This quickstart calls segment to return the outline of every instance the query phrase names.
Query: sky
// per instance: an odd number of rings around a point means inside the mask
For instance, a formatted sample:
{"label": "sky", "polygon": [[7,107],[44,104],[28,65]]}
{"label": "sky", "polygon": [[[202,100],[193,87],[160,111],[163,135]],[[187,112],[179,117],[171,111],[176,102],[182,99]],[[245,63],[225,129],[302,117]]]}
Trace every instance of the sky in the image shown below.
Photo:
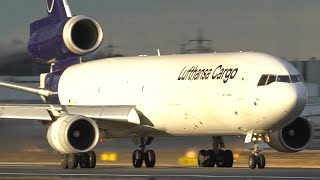
{"label": "sky", "polygon": [[[212,47],[217,51],[253,51],[264,52],[290,59],[304,59],[312,57],[320,57],[320,0],[208,0],[83,0],[69,0],[69,4],[74,15],[81,14],[93,17],[101,24],[104,31],[105,38],[100,50],[107,46],[108,42],[112,42],[117,46],[116,51],[129,55],[135,56],[140,54],[155,55],[158,47],[162,54],[175,54],[180,52],[180,44],[197,37],[198,30],[202,28],[205,38],[213,40]],[[0,54],[13,53],[20,51],[26,51],[26,45],[29,35],[29,24],[33,21],[46,16],[45,0],[3,0],[0,9]]]}

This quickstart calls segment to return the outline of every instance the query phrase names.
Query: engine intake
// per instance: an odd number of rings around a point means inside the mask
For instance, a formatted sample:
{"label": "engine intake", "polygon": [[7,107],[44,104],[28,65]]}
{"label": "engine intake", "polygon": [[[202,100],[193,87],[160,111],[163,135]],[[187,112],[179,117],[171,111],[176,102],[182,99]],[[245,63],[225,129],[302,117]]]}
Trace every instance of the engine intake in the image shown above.
{"label": "engine intake", "polygon": [[306,119],[299,117],[293,122],[287,126],[277,131],[275,131],[269,134],[270,142],[267,144],[274,149],[280,152],[296,152],[301,151],[308,147],[311,142],[313,135],[313,129],[311,123]]}
{"label": "engine intake", "polygon": [[69,154],[84,152],[87,152],[93,149],[96,145],[98,141],[99,137],[99,129],[96,123],[91,119],[83,116],[69,115],[60,118],[51,124],[48,130],[47,134],[47,138],[49,143],[52,148],[62,153]]}
{"label": "engine intake", "polygon": [[99,24],[93,19],[85,16],[80,15],[78,16],[72,17],[66,24],[64,27],[63,32],[63,39],[65,44],[69,50],[75,54],[80,55],[84,55],[92,52],[97,49],[100,45],[102,41],[103,37],[103,33],[101,28]]}

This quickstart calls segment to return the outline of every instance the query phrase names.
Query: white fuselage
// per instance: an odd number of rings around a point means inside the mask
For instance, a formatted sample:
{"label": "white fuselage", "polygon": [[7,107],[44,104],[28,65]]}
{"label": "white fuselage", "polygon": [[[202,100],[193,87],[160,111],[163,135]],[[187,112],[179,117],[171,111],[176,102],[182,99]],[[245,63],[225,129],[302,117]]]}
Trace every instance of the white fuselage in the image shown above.
{"label": "white fuselage", "polygon": [[97,60],[73,66],[65,70],[60,79],[58,91],[61,104],[79,106],[116,106],[131,105],[136,107],[151,124],[154,129],[160,130],[172,135],[182,136],[197,135],[234,135],[245,134],[247,130],[266,131],[278,129],[288,124],[297,118],[304,108],[306,103],[307,95],[304,83],[300,81],[295,83],[279,82],[274,82],[268,85],[257,86],[262,75],[296,75],[300,74],[290,63],[269,55],[258,53],[219,53],[217,54],[180,55],[153,57],[133,57]]}

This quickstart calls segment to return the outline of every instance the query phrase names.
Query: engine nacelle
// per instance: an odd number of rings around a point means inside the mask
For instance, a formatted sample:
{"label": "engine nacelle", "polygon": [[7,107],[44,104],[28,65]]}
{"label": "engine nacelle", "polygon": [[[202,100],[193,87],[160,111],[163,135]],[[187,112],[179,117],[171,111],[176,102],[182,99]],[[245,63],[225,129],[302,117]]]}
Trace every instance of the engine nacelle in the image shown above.
{"label": "engine nacelle", "polygon": [[75,115],[68,115],[60,118],[51,124],[48,130],[47,134],[47,138],[50,145],[53,149],[61,153],[68,154],[87,152],[93,149],[96,145],[98,141],[99,137],[99,129],[95,121],[89,118],[83,116]]}
{"label": "engine nacelle", "polygon": [[267,144],[274,149],[280,152],[296,152],[301,151],[308,147],[311,142],[313,135],[313,129],[311,123],[306,119],[300,117],[287,126],[277,131],[275,131],[269,134],[270,142]]}
{"label": "engine nacelle", "polygon": [[59,58],[64,58],[68,56],[80,56],[88,54],[96,50],[100,45],[103,39],[103,32],[101,27],[98,22],[91,18],[83,15],[79,15],[69,18],[64,21],[55,23],[54,19],[46,18],[35,22],[31,24],[31,33],[28,45],[29,52],[33,57],[39,61],[46,63],[52,63],[53,60],[59,60]]}

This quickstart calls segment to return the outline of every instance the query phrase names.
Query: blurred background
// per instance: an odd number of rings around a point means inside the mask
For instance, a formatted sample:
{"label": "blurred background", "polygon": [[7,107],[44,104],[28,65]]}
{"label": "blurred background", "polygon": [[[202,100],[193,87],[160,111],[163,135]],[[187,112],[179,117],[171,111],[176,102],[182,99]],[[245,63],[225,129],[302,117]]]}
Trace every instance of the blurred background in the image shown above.
{"label": "blurred background", "polygon": [[[302,74],[307,83],[310,98],[309,103],[319,102],[320,65],[319,61],[320,55],[320,1],[316,0],[271,0],[267,1],[245,0],[165,0],[159,1],[137,0],[107,0],[81,1],[69,0],[69,4],[73,13],[91,16],[100,22],[104,30],[105,38],[101,47],[94,53],[85,57],[85,61],[101,58],[146,55],[156,55],[159,48],[162,55],[177,54],[223,52],[232,51],[249,51],[269,53],[288,60],[294,64]],[[0,80],[13,82],[33,87],[39,87],[39,74],[49,71],[49,65],[39,64],[31,59],[26,48],[29,35],[29,23],[46,16],[45,0],[30,0],[26,1],[14,0],[2,0],[0,8]],[[0,120],[0,161],[4,162],[33,161],[58,163],[60,159],[58,154],[51,149],[46,140],[46,127],[36,121]],[[181,137],[177,138],[156,138],[151,147],[157,152],[159,161],[163,164],[175,164],[194,165],[197,152],[202,149],[208,149],[212,146],[210,137]],[[99,158],[99,163],[130,163],[132,151],[137,148],[133,144],[130,139],[110,139],[98,145],[96,150]],[[291,155],[274,152],[264,145],[270,157],[270,161],[280,163],[279,159],[298,159],[298,162],[306,163],[303,159],[310,159],[309,156],[316,157],[307,163],[311,166],[318,164],[318,148],[320,144],[317,128],[315,124],[315,135],[312,143],[307,151]],[[0,103],[42,103],[38,96],[23,93],[0,88]],[[246,164],[251,145],[244,145],[244,137],[226,137],[226,146],[234,151],[239,164]]]}

